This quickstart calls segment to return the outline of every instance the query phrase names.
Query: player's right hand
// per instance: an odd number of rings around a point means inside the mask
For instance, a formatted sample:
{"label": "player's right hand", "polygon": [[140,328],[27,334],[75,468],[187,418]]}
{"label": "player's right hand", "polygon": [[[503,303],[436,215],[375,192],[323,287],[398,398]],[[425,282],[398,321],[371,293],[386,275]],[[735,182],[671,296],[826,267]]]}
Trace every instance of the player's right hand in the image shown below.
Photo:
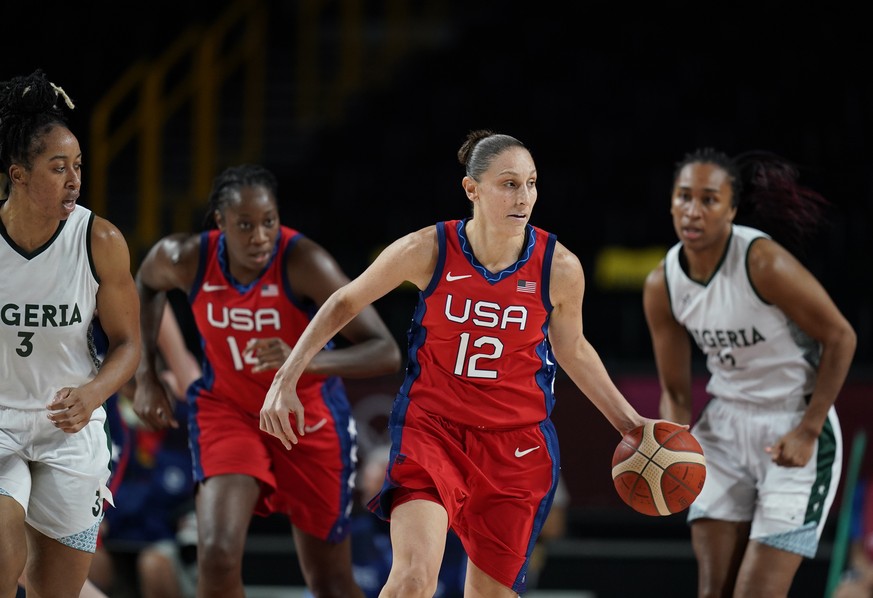
{"label": "player's right hand", "polygon": [[169,427],[178,428],[179,424],[175,417],[175,400],[160,379],[153,374],[137,376],[136,385],[133,401],[133,409],[145,426],[152,430],[165,429]]}
{"label": "player's right hand", "polygon": [[[293,444],[298,444],[298,436],[304,436],[304,408],[296,392],[296,379],[291,383],[282,380],[281,369],[272,382],[260,411],[260,429],[279,439],[287,450],[291,450]],[[292,413],[297,426],[296,433],[291,424],[291,417]]]}

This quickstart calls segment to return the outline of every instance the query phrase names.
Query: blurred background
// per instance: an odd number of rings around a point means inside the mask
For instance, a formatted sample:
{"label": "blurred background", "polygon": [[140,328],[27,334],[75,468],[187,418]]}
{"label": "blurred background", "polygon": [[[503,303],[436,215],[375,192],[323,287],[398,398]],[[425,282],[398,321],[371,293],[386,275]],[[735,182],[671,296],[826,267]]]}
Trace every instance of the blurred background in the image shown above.
{"label": "blurred background", "polygon": [[[4,7],[3,80],[41,68],[77,102],[70,123],[84,150],[83,203],[120,226],[131,246],[135,268],[149,246],[169,232],[200,230],[212,178],[227,165],[259,161],[278,174],[282,220],[329,248],[351,277],[361,272],[383,246],[406,232],[469,213],[455,152],[470,129],[489,128],[516,136],[530,148],[537,163],[539,198],[533,219],[580,256],[588,278],[584,311],[586,332],[622,390],[646,416],[656,414],[658,387],[641,302],[641,281],[675,239],[668,211],[674,164],[696,147],[711,146],[731,154],[751,149],[771,150],[792,159],[801,169],[801,180],[831,200],[834,209],[802,259],[819,278],[860,335],[851,377],[838,403],[848,455],[852,439],[873,421],[873,234],[873,82],[868,74],[873,47],[866,20],[851,12],[806,12],[794,3],[768,2],[703,10],[697,2],[677,2],[634,8],[616,2],[466,2],[447,0],[217,0],[193,2],[155,1],[137,4],[98,2],[46,6],[17,2]],[[652,519],[634,513],[616,497],[609,474],[611,454],[619,437],[574,386],[561,376],[555,413],[569,498],[566,533],[553,544],[542,578],[543,587],[597,591],[597,596],[630,595],[638,581],[620,573],[626,566],[656,567],[681,596],[694,591],[694,568],[683,515]],[[348,384],[362,422],[362,443],[378,443],[401,374]],[[798,573],[797,596],[821,596],[827,575],[842,498],[839,494],[821,551]],[[416,294],[402,287],[376,305],[403,347]],[[270,554],[287,570],[289,543],[271,552],[267,540],[252,547],[251,577],[266,579]],[[283,534],[279,522],[253,522],[253,538]],[[183,299],[173,304],[190,335]],[[698,366],[700,400],[705,379],[702,361]],[[871,472],[871,459],[862,460],[862,474]]]}

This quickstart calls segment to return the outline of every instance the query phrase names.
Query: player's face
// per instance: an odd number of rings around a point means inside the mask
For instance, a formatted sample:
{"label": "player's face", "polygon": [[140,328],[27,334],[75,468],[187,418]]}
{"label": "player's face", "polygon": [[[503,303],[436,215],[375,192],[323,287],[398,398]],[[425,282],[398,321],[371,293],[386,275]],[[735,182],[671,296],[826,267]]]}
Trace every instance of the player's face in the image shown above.
{"label": "player's face", "polygon": [[732,204],[732,190],[728,173],[722,167],[709,163],[690,163],[682,168],[674,184],[671,209],[675,232],[687,250],[701,250],[718,245],[730,234],[730,227],[737,210]]}
{"label": "player's face", "polygon": [[268,190],[261,186],[247,186],[240,189],[235,200],[229,201],[221,212],[216,214],[216,221],[220,230],[225,233],[231,273],[241,282],[246,283],[257,277],[270,260],[279,231],[280,225],[276,200]]}
{"label": "player's face", "polygon": [[511,233],[523,233],[537,199],[537,170],[530,154],[525,148],[511,147],[495,157],[490,166],[483,174],[477,183],[465,177],[464,184],[469,198],[473,201],[476,217],[483,217],[488,225],[507,229]]}
{"label": "player's face", "polygon": [[82,157],[79,142],[68,128],[61,126],[55,126],[38,141],[43,147],[42,151],[33,157],[32,167],[28,170],[18,163],[10,168],[10,174],[17,187],[23,188],[30,201],[30,205],[42,216],[49,220],[66,219],[74,210],[80,193],[82,166]]}

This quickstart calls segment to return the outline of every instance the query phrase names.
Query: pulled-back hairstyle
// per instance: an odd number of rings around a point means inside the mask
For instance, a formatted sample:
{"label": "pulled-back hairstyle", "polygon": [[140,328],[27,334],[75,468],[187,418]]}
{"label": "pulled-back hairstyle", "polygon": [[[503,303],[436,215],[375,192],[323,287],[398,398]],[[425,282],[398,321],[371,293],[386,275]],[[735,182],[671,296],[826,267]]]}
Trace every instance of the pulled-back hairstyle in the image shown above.
{"label": "pulled-back hairstyle", "polygon": [[738,219],[766,232],[793,252],[801,252],[804,245],[822,225],[825,213],[831,204],[823,195],[798,183],[799,171],[795,164],[772,152],[757,150],[745,152],[731,158],[724,153],[710,148],[703,148],[686,155],[677,165],[674,174],[674,180],[685,165],[693,163],[709,163],[724,169],[728,173],[732,189],[732,204],[738,208]]}
{"label": "pulled-back hairstyle", "polygon": [[208,206],[204,222],[205,228],[215,228],[215,222],[214,215],[216,211],[222,212],[229,203],[234,194],[244,187],[263,186],[277,199],[278,182],[274,174],[263,166],[256,164],[243,164],[236,166],[229,167],[215,177],[209,197]]}
{"label": "pulled-back hairstyle", "polygon": [[486,171],[495,157],[510,147],[517,147],[526,148],[522,142],[512,136],[496,133],[490,130],[483,129],[471,131],[458,151],[458,160],[465,168],[465,174],[478,182],[482,174]]}
{"label": "pulled-back hairstyle", "polygon": [[7,196],[9,183],[7,176],[10,166],[16,163],[31,169],[33,157],[45,149],[41,139],[55,126],[67,126],[62,109],[56,105],[59,96],[63,97],[68,108],[73,109],[74,105],[63,89],[50,82],[40,68],[29,75],[15,77],[7,81],[0,82],[0,198]]}

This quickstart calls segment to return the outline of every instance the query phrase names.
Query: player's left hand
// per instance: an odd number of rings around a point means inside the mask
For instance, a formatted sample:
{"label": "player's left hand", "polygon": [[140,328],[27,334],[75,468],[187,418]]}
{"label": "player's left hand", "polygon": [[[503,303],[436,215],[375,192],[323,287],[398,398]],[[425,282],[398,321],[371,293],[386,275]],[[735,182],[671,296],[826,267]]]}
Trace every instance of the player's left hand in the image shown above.
{"label": "player's left hand", "polygon": [[57,391],[51,403],[47,404],[48,418],[57,428],[67,433],[75,433],[82,429],[89,421],[94,408],[86,401],[87,394],[79,388],[66,387]]}
{"label": "player's left hand", "polygon": [[770,454],[771,459],[775,464],[786,467],[802,467],[807,464],[813,453],[816,437],[801,429],[795,428],[786,434],[771,446],[765,447],[765,451]]}
{"label": "player's left hand", "polygon": [[255,373],[270,370],[277,370],[284,362],[290,353],[291,349],[282,339],[275,337],[270,338],[250,339],[243,351],[243,357],[248,362],[256,362],[251,371]]}

